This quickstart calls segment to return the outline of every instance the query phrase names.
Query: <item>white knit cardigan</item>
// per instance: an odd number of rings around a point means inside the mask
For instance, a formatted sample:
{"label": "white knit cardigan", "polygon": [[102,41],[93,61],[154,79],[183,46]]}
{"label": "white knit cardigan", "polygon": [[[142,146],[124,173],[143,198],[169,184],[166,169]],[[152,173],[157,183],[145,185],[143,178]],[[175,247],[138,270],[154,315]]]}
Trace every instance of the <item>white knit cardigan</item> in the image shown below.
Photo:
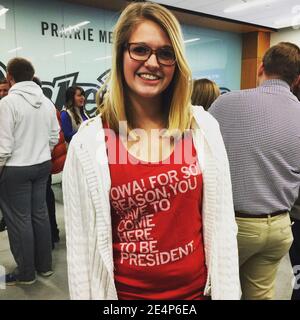
{"label": "white knit cardigan", "polygon": [[[63,174],[63,189],[67,252],[68,278],[70,295],[71,299],[93,299],[97,300],[108,299],[114,300],[118,299],[114,279],[114,271],[111,214],[109,196],[111,182],[101,117],[97,116],[83,124],[70,143]],[[208,275],[204,295],[210,295],[213,300],[240,299],[239,266],[238,262],[237,231],[234,214],[229,166],[226,152],[217,121],[199,106],[193,108],[194,119],[193,132],[193,137],[203,175],[203,199],[202,210],[205,253]]]}

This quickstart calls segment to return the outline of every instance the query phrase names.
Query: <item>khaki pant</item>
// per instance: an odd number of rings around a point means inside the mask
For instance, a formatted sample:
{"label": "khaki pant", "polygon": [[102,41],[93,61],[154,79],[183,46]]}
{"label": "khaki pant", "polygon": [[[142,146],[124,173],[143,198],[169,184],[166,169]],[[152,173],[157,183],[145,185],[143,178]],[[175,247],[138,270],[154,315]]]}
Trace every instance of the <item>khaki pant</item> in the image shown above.
{"label": "khaki pant", "polygon": [[238,241],[239,253],[240,277],[242,292],[242,299],[251,300],[269,300],[274,298],[274,291],[276,274],[280,261],[288,252],[293,240],[290,216],[286,213],[278,216],[265,218],[243,218],[237,217],[236,219],[238,226]]}

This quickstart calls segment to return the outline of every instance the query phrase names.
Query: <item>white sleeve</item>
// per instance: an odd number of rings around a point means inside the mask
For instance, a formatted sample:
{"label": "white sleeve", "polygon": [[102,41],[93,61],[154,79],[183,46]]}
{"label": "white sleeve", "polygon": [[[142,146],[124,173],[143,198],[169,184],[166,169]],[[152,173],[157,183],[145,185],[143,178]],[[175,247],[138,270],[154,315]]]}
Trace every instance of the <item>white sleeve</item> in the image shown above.
{"label": "white sleeve", "polygon": [[55,147],[59,140],[59,136],[60,128],[57,117],[56,113],[56,109],[54,105],[51,103],[52,110],[51,114],[50,131],[50,136],[49,143],[51,151]]}
{"label": "white sleeve", "polygon": [[75,149],[72,142],[70,143],[64,168],[62,182],[63,188],[64,208],[66,237],[67,257],[68,277],[70,298],[75,300],[84,299],[91,299],[91,288],[89,264],[88,228],[88,221],[87,217],[89,210],[89,201],[90,199],[86,182],[83,170],[77,157]]}
{"label": "white sleeve", "polygon": [[217,233],[219,246],[219,255],[218,260],[223,264],[219,264],[218,268],[220,273],[221,273],[220,282],[221,289],[219,291],[220,296],[215,299],[239,300],[241,296],[240,280],[239,275],[239,262],[237,238],[238,228],[235,220],[230,169],[228,158],[222,136],[218,125],[218,142],[220,155],[219,164],[221,164],[218,171],[218,191],[219,199],[216,200],[219,202],[219,215],[217,221]]}
{"label": "white sleeve", "polygon": [[15,120],[14,113],[11,107],[7,101],[3,100],[0,104],[0,166],[4,166],[7,160],[11,155],[13,150],[14,144],[14,130]]}

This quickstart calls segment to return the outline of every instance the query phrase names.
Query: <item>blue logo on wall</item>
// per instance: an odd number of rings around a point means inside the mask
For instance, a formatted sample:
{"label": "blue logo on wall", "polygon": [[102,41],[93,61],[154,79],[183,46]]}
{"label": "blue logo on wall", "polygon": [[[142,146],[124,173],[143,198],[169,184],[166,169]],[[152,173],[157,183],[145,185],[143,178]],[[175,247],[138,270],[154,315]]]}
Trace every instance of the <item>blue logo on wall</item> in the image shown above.
{"label": "blue logo on wall", "polygon": [[[96,94],[99,89],[106,81],[110,71],[110,69],[108,69],[99,76],[96,83],[86,83],[78,81],[79,72],[72,73],[55,77],[54,77],[52,81],[42,81],[42,88],[44,93],[55,105],[60,111],[65,103],[65,93],[67,88],[74,85],[79,86],[83,88],[85,92],[86,102],[85,109],[89,116],[94,116],[96,109]],[[5,78],[6,76],[6,67],[0,60],[0,79]]]}
{"label": "blue logo on wall", "polygon": [[[42,81],[42,88],[44,93],[55,105],[60,111],[64,105],[65,101],[65,92],[68,87],[76,85],[81,87],[85,90],[86,103],[85,107],[86,111],[89,116],[93,116],[96,111],[96,94],[100,87],[103,86],[109,75],[110,69],[108,69],[99,76],[96,83],[90,83],[78,82],[79,72],[76,72],[60,76],[54,77],[52,81]],[[0,60],[0,79],[5,78],[6,74],[6,67]],[[231,90],[225,87],[220,87],[221,94],[227,93]]]}

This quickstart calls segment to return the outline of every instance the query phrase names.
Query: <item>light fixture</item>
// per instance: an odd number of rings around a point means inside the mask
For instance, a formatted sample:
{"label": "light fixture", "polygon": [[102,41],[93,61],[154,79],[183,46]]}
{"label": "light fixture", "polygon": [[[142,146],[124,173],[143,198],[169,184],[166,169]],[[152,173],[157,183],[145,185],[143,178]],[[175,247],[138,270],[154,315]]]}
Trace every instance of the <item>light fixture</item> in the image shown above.
{"label": "light fixture", "polygon": [[283,28],[289,26],[291,21],[291,18],[285,18],[287,19],[282,19],[274,21],[273,25],[274,25],[275,28],[280,28],[278,29]]}
{"label": "light fixture", "polygon": [[184,40],[184,43],[189,43],[193,42],[198,41],[201,39],[199,38],[191,38],[193,39]]}
{"label": "light fixture", "polygon": [[67,55],[72,53],[72,51],[67,51],[62,53],[56,54],[55,53],[54,57],[59,57]]}
{"label": "light fixture", "polygon": [[261,6],[268,5],[272,3],[281,0],[254,0],[252,1],[244,1],[243,3],[236,5],[230,7],[224,10],[224,13],[232,13],[241,11],[249,9],[255,7]]}
{"label": "light fixture", "polygon": [[63,28],[60,32],[59,30],[60,35],[62,33],[67,34],[65,33],[70,33],[75,30],[76,31],[78,31],[80,27],[81,27],[90,23],[90,21],[83,21],[79,23],[78,24],[72,25],[66,28]]}
{"label": "light fixture", "polygon": [[288,18],[284,20],[280,20],[274,21],[273,25],[274,25],[275,28],[280,29],[289,27],[293,27],[295,29],[299,29],[300,23],[300,15],[297,16],[292,18]]}
{"label": "light fixture", "polygon": [[4,15],[5,14],[10,10],[6,8],[2,8],[1,10],[0,8],[0,16]]}
{"label": "light fixture", "polygon": [[95,61],[100,61],[112,58],[112,56],[106,56],[104,57],[100,57],[95,59]]}
{"label": "light fixture", "polygon": [[8,53],[13,53],[24,48],[20,47],[16,47],[16,48],[9,50],[8,49]]}

